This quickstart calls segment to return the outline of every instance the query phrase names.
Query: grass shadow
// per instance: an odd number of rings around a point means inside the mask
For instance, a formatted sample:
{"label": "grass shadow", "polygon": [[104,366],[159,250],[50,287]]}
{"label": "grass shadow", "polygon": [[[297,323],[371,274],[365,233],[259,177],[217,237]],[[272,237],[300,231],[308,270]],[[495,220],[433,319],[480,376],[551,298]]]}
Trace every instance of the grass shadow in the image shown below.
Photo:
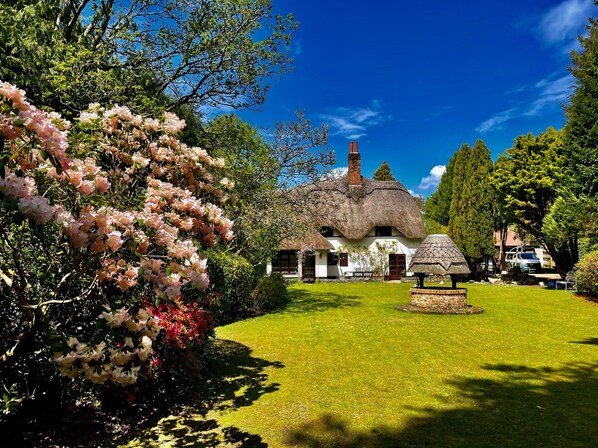
{"label": "grass shadow", "polygon": [[206,373],[195,397],[191,398],[182,412],[154,423],[154,427],[142,429],[128,438],[132,446],[143,447],[174,446],[197,447],[216,447],[221,446],[257,448],[267,446],[258,434],[251,434],[233,426],[223,427],[215,420],[208,417],[210,411],[234,410],[245,406],[249,406],[265,394],[276,392],[280,385],[276,383],[268,383],[267,368],[284,368],[283,363],[270,361],[252,356],[250,348],[235,341],[216,339],[209,349]]}
{"label": "grass shadow", "polygon": [[362,297],[354,295],[344,295],[330,292],[322,293],[305,290],[289,290],[290,300],[288,304],[276,312],[277,313],[296,315],[316,313],[334,309],[340,309],[350,307],[355,307],[360,306]]}
{"label": "grass shadow", "polygon": [[152,431],[151,437],[145,436],[143,440],[133,445],[137,447],[158,447],[165,446],[208,448],[224,446],[231,447],[264,448],[268,446],[259,435],[251,434],[233,426],[222,428],[216,420],[203,418],[196,415],[180,415],[176,417],[170,417],[159,422],[158,426]]}
{"label": "grass shadow", "polygon": [[287,445],[307,448],[440,447],[445,448],[522,447],[526,446],[555,448],[566,447],[594,447],[598,437],[598,363],[576,363],[556,369],[551,367],[535,368],[511,365],[487,365],[482,368],[502,373],[501,379],[471,378],[457,378],[449,382],[468,406],[450,409],[434,408],[416,409],[421,415],[407,421],[405,427],[397,428],[383,425],[365,430],[356,429],[340,417],[332,414],[325,414],[292,430],[287,439]]}
{"label": "grass shadow", "polygon": [[587,338],[587,339],[579,341],[570,341],[570,343],[581,344],[594,345],[598,345],[598,338]]}

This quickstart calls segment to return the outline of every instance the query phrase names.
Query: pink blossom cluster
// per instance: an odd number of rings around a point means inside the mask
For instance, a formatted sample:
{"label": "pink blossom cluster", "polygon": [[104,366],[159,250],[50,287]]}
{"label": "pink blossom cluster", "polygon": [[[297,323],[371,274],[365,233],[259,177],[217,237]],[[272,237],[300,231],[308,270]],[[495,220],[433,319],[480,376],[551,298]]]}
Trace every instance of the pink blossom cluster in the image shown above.
{"label": "pink blossom cluster", "polygon": [[[62,169],[68,168],[68,160],[65,155],[65,151],[68,146],[66,131],[69,126],[68,122],[62,120],[58,114],[47,114],[33,106],[25,99],[25,92],[8,83],[0,82],[0,98],[11,101],[13,109],[9,114],[3,114],[0,119],[0,135],[9,140],[14,140],[23,136],[25,130],[38,138],[42,149],[59,164]],[[37,148],[34,152],[36,158],[43,159],[41,151]]]}
{"label": "pink blossom cluster", "polygon": [[113,312],[107,305],[106,310],[98,317],[103,319],[108,327],[121,330],[125,334],[124,343],[117,344],[113,343],[109,345],[104,341],[97,344],[89,344],[79,341],[74,337],[68,338],[67,345],[69,349],[66,353],[59,352],[55,353],[55,361],[62,375],[72,378],[82,375],[86,380],[99,384],[110,382],[120,386],[126,386],[136,382],[141,365],[147,361],[152,352],[152,342],[161,330],[157,319],[146,309],[141,309],[133,316],[125,307]]}
{"label": "pink blossom cluster", "polygon": [[[152,283],[158,296],[171,298],[180,293],[182,286],[188,283],[195,288],[204,289],[209,285],[204,263],[192,239],[201,240],[205,245],[214,246],[220,238],[229,240],[233,237],[231,221],[223,216],[220,206],[203,200],[198,194],[207,190],[212,178],[206,167],[223,165],[220,159],[213,160],[202,148],[189,148],[177,139],[176,135],[184,126],[184,122],[168,112],[160,121],[132,114],[128,108],[119,105],[107,110],[95,104],[79,116],[79,122],[94,138],[88,139],[93,143],[79,145],[78,150],[87,154],[99,151],[116,159],[122,169],[113,169],[106,173],[102,172],[92,156],[82,159],[65,157],[66,134],[56,127],[50,132],[37,127],[31,129],[31,138],[60,135],[62,153],[54,152],[63,161],[57,165],[55,159],[39,160],[21,177],[7,170],[4,179],[0,179],[0,192],[7,197],[18,201],[19,210],[38,224],[44,224],[51,220],[62,228],[64,233],[74,247],[108,255],[119,253],[119,258],[108,257],[98,271],[98,278],[105,282],[113,282],[122,290],[128,290],[138,283],[138,273],[142,263],[141,258],[168,257],[173,260],[164,266],[170,273],[160,272],[142,277]],[[109,205],[98,209],[86,204],[76,214],[62,204],[51,205],[46,198],[37,194],[33,174],[34,168],[57,181],[74,186],[82,195],[107,194],[110,188],[109,176],[117,180],[121,176],[128,184],[137,180],[146,184],[145,199],[142,210],[121,211]],[[0,93],[18,109],[36,116],[45,114],[26,102],[22,91],[4,83]],[[209,191],[217,198],[225,198],[224,192],[213,188]],[[58,117],[46,117],[46,127],[52,127],[52,120],[59,122]],[[222,185],[228,189],[233,185],[224,178]],[[22,132],[18,138],[26,138]]]}

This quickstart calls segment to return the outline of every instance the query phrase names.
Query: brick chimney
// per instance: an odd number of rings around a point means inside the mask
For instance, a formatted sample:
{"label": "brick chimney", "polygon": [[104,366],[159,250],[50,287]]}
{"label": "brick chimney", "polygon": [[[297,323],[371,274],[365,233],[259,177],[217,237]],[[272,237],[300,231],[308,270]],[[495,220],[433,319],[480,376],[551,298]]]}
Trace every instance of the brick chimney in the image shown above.
{"label": "brick chimney", "polygon": [[349,146],[348,165],[348,184],[351,186],[362,186],[361,169],[361,157],[358,151],[358,141],[352,141]]}

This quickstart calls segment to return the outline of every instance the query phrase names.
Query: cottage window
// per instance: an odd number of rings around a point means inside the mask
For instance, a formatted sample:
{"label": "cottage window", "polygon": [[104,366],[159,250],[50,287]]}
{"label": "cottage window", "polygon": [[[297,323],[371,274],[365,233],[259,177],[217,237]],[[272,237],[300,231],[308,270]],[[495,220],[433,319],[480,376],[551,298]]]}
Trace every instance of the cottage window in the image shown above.
{"label": "cottage window", "polygon": [[332,266],[334,266],[339,264],[339,257],[337,254],[330,252],[329,251],[327,258],[327,265]]}
{"label": "cottage window", "polygon": [[273,257],[272,262],[272,272],[278,272],[284,274],[297,274],[298,270],[298,260],[296,251],[288,250],[283,250]]}
{"label": "cottage window", "polygon": [[344,267],[348,267],[348,253],[339,253],[339,266]]}
{"label": "cottage window", "polygon": [[375,236],[391,236],[392,234],[392,227],[390,226],[376,226],[375,229]]}
{"label": "cottage window", "polygon": [[320,230],[321,235],[325,237],[332,237],[333,235],[333,227],[325,226],[326,227],[321,227]]}

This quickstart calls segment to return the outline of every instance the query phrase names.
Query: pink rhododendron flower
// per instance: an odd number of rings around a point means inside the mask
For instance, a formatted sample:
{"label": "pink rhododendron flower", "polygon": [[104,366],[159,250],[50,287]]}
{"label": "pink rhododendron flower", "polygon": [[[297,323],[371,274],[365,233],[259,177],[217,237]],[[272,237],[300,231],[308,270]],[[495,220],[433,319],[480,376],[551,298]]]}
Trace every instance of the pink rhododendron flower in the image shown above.
{"label": "pink rhododendron flower", "polygon": [[114,231],[109,233],[106,242],[107,247],[113,252],[117,251],[122,245],[123,241],[121,237],[122,235],[119,231]]}
{"label": "pink rhododendron flower", "polygon": [[35,196],[31,198],[21,198],[18,202],[18,207],[22,214],[34,220],[38,224],[44,224],[51,220],[54,214],[54,208],[48,204],[47,200],[40,196]]}

